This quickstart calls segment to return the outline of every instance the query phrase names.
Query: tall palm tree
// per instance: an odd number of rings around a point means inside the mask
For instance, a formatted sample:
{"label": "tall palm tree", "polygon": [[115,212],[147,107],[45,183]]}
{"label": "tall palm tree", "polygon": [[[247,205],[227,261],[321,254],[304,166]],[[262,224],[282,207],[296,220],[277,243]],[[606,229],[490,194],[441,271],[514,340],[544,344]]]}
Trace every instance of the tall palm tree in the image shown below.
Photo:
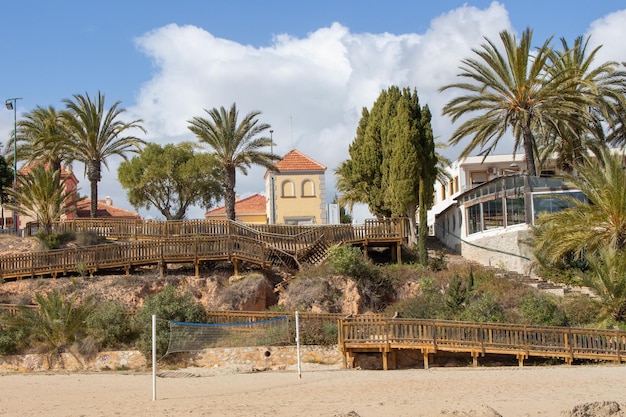
{"label": "tall palm tree", "polygon": [[18,159],[25,161],[29,164],[37,160],[47,166],[53,171],[61,170],[63,163],[70,165],[72,161],[72,150],[73,146],[66,129],[59,114],[53,106],[46,107],[38,107],[34,110],[25,114],[18,123],[17,142],[18,142],[16,151]]}
{"label": "tall palm tree", "polygon": [[568,124],[566,119],[558,123],[555,129],[550,132],[540,147],[544,155],[556,154],[557,163],[566,171],[571,171],[572,167],[583,162],[583,155],[588,148],[595,151],[606,143],[612,141],[618,133],[620,124],[624,119],[623,110],[626,104],[626,72],[620,69],[619,63],[610,61],[594,66],[594,60],[601,46],[597,47],[590,51],[587,50],[589,40],[579,36],[574,40],[574,45],[570,47],[565,39],[561,38],[561,50],[552,50],[548,71],[552,77],[558,77],[566,73],[570,83],[568,87],[572,92],[586,98],[589,105],[580,107],[577,111],[580,115],[576,124]]}
{"label": "tall palm tree", "polygon": [[75,94],[72,99],[63,99],[67,109],[62,112],[61,116],[74,144],[74,153],[75,159],[84,163],[91,190],[91,217],[96,218],[98,195],[98,184],[101,180],[102,163],[108,170],[107,159],[112,156],[119,156],[127,160],[127,152],[138,152],[145,142],[134,136],[121,136],[128,131],[136,129],[146,133],[141,124],[144,120],[138,119],[128,122],[123,122],[117,118],[127,110],[120,107],[121,101],[116,102],[105,112],[105,97],[100,91],[93,101],[88,94],[83,95]]}
{"label": "tall palm tree", "polygon": [[238,169],[247,176],[247,170],[253,165],[259,165],[269,169],[275,169],[274,162],[280,159],[276,154],[261,151],[261,149],[275,145],[270,137],[256,137],[271,127],[269,124],[259,122],[257,118],[261,113],[260,111],[253,111],[247,114],[239,124],[238,121],[238,113],[235,102],[228,111],[224,107],[205,110],[210,118],[195,117],[189,121],[189,129],[196,135],[200,142],[209,146],[221,165],[224,175],[224,185],[226,214],[228,220],[235,220],[235,202],[236,170]]}
{"label": "tall palm tree", "polygon": [[536,222],[534,243],[537,256],[551,263],[557,263],[571,254],[575,259],[583,258],[587,254],[593,254],[601,249],[619,251],[623,253],[626,249],[626,173],[623,168],[624,155],[611,154],[609,148],[603,148],[597,158],[588,155],[584,156],[585,164],[576,167],[577,176],[569,175],[564,178],[582,191],[590,203],[574,199],[566,199],[572,206],[559,212],[539,216]]}
{"label": "tall palm tree", "polygon": [[6,207],[17,212],[36,219],[45,235],[50,234],[52,230],[52,224],[60,220],[62,215],[76,210],[75,204],[78,198],[76,188],[68,189],[59,185],[61,181],[60,171],[52,171],[42,165],[38,165],[26,175],[19,173],[17,189],[9,188],[5,190],[8,196],[13,197],[13,201],[19,201],[19,204],[7,203]]}
{"label": "tall palm tree", "polygon": [[514,150],[517,151],[521,145],[524,151],[529,175],[537,175],[535,156],[536,142],[534,133],[563,120],[569,120],[571,111],[579,109],[585,98],[576,95],[566,88],[572,75],[567,73],[552,77],[545,71],[552,53],[550,45],[551,38],[533,53],[531,49],[532,31],[528,29],[523,32],[518,44],[516,37],[507,31],[499,33],[505,55],[500,52],[501,48],[493,42],[487,39],[480,49],[472,50],[478,57],[463,59],[460,76],[468,81],[444,86],[440,90],[458,89],[466,93],[451,100],[443,109],[443,114],[451,117],[454,122],[463,117],[471,116],[458,127],[449,140],[450,144],[455,145],[468,136],[473,137],[460,156],[465,157],[479,147],[485,156],[490,154],[507,131],[511,129],[514,140]]}

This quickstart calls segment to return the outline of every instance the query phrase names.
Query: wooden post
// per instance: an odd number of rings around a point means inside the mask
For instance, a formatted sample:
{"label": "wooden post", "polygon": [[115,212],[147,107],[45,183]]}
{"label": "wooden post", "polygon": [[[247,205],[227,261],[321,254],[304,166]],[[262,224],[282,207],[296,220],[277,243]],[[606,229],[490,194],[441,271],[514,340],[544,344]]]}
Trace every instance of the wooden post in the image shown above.
{"label": "wooden post", "polygon": [[427,370],[429,369],[429,355],[428,350],[423,350],[423,351],[424,369]]}
{"label": "wooden post", "polygon": [[396,243],[396,253],[397,263],[398,265],[402,265],[401,250],[402,246],[401,242],[397,242],[399,243]]}
{"label": "wooden post", "polygon": [[471,352],[473,367],[477,367],[478,365],[478,352],[474,351]]}

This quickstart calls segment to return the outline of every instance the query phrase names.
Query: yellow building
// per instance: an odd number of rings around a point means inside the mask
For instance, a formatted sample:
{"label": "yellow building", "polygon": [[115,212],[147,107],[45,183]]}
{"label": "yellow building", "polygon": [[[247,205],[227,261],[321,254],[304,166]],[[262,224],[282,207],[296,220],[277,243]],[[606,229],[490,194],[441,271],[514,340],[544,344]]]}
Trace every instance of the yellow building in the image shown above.
{"label": "yellow building", "polygon": [[268,224],[288,224],[293,225],[316,224],[327,224],[328,216],[326,199],[325,176],[326,167],[298,151],[294,149],[285,155],[281,160],[276,163],[276,171],[268,170],[265,175],[267,202]]}

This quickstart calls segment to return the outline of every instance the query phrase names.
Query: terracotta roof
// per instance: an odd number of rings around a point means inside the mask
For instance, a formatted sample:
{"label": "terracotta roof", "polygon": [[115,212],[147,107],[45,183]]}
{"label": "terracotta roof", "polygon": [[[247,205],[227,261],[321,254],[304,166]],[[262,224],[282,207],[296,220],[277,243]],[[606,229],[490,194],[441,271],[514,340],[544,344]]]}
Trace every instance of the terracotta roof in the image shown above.
{"label": "terracotta roof", "polygon": [[303,154],[297,150],[293,149],[288,153],[279,161],[275,165],[279,172],[294,171],[325,171],[326,167],[309,157]]}
{"label": "terracotta roof", "polygon": [[[248,214],[262,214],[266,213],[266,197],[263,195],[257,193],[249,197],[235,201],[235,211],[237,215]],[[205,215],[206,216],[226,215],[226,210],[225,206],[221,206],[206,212]]]}
{"label": "terracotta roof", "polygon": [[[23,165],[22,167],[18,169],[19,173],[26,176],[30,174],[35,168],[41,164],[40,161],[36,161],[32,162],[33,163]],[[67,178],[72,177],[76,178],[72,170],[62,166],[61,169],[61,178],[63,179]],[[44,168],[48,169],[50,165],[49,163],[45,163]]]}
{"label": "terracotta roof", "polygon": [[[107,200],[98,200],[96,217],[101,218],[124,218],[129,219],[140,218],[139,213],[119,208],[107,203]],[[90,206],[91,202],[90,198],[81,199],[77,204],[77,211],[74,213],[77,218],[90,218]]]}

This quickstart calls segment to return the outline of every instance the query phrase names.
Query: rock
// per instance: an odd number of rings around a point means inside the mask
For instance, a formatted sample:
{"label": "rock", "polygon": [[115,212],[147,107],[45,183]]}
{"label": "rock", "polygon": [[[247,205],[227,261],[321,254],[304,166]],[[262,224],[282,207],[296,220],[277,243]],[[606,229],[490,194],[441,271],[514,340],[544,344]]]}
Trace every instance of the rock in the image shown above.
{"label": "rock", "polygon": [[561,414],[562,417],[622,417],[625,415],[621,410],[620,405],[614,401],[603,401],[601,402],[587,403],[576,406],[570,411],[563,411]]}

